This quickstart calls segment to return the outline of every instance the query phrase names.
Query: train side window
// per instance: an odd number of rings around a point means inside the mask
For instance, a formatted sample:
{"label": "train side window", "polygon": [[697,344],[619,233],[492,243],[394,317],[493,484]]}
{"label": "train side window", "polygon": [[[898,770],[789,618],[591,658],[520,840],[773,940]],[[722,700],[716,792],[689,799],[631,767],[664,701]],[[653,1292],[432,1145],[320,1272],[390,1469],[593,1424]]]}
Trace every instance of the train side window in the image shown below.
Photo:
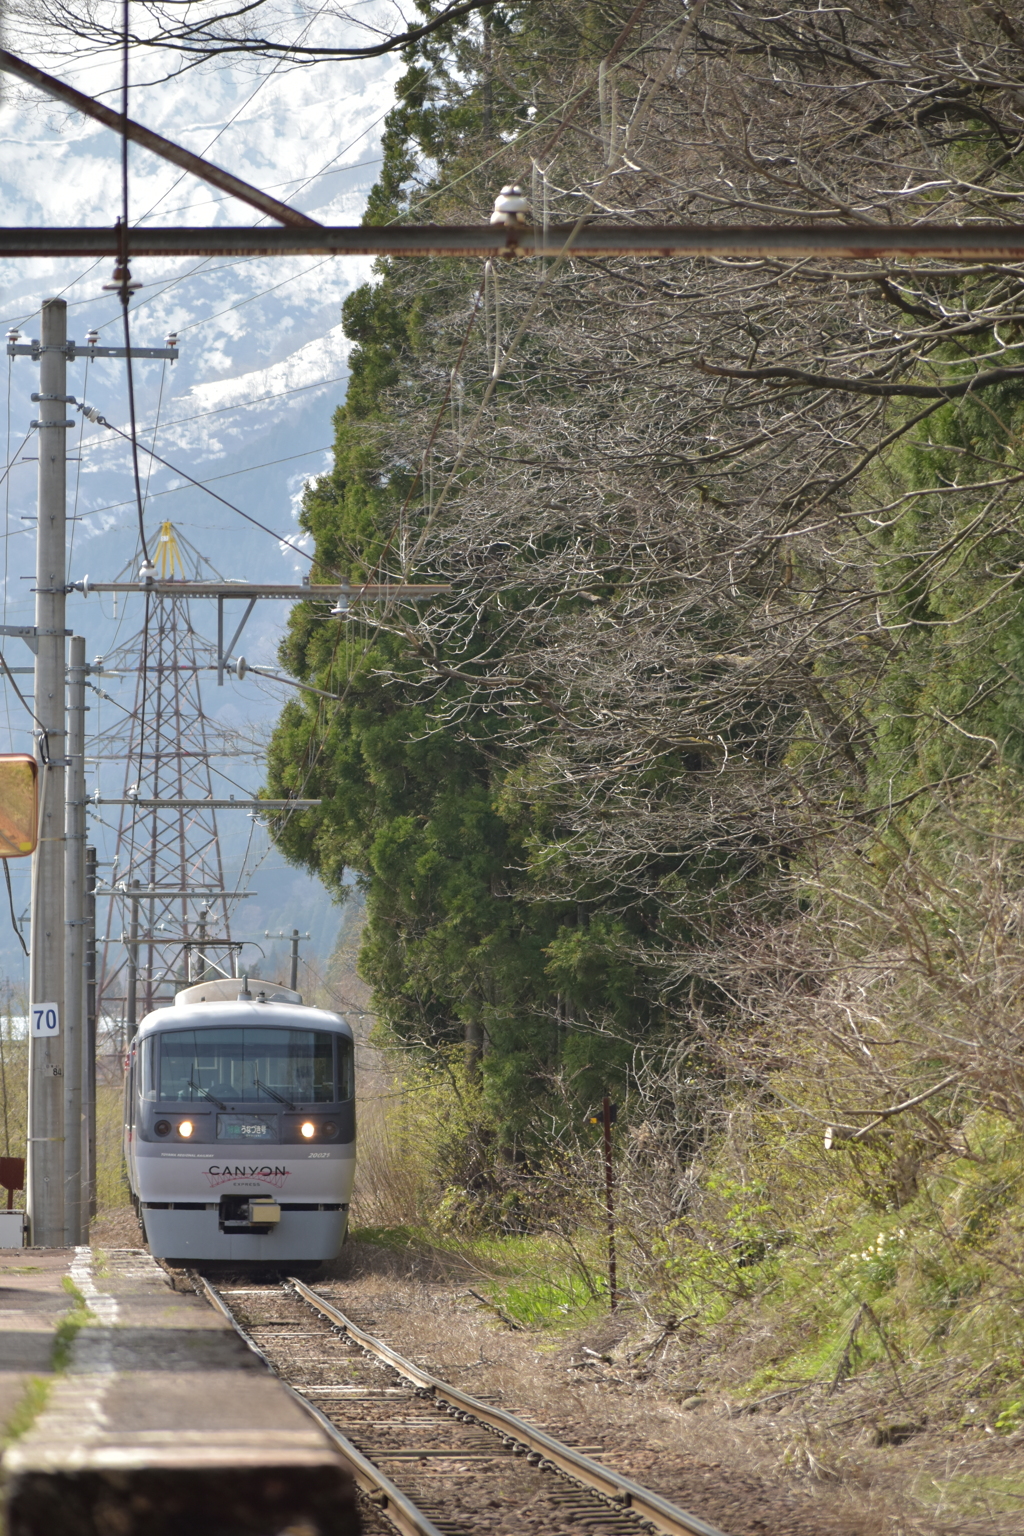
{"label": "train side window", "polygon": [[133,1045],[130,1051],[126,1076],[125,1091],[125,1120],[129,1129],[134,1128],[135,1117],[136,1049]]}
{"label": "train side window", "polygon": [[355,1095],[354,1078],[354,1045],[352,1040],[344,1036],[336,1035],[338,1097],[341,1101],[353,1099]]}
{"label": "train side window", "polygon": [[137,1046],[140,1098],[144,1100],[153,1100],[157,1097],[155,1068],[157,1057],[158,1037],[148,1037]]}

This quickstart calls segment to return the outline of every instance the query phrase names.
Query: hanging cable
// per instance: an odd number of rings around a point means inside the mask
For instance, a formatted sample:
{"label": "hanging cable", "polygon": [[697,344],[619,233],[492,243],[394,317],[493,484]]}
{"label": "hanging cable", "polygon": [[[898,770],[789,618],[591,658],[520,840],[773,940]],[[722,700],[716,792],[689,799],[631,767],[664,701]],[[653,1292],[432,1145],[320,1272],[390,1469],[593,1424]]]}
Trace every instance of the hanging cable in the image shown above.
{"label": "hanging cable", "polygon": [[30,715],[36,726],[42,729],[42,724],[20,689],[12,674],[4,655],[0,651],[0,666],[6,676],[19,700]]}
{"label": "hanging cable", "polygon": [[[167,369],[167,364],[164,360],[161,369],[160,381],[156,413],[152,435],[152,442],[155,446],[159,429],[163,398]],[[151,456],[146,479],[144,506],[148,503],[149,488],[153,466],[153,460]],[[83,416],[83,431],[84,429],[84,414]]]}
{"label": "hanging cable", "polygon": [[[68,545],[67,568],[71,568],[74,549],[76,526],[79,519],[78,511],[82,469],[82,456],[85,420],[83,416],[80,425],[80,431],[78,443],[78,454],[73,507],[71,518],[71,533]],[[83,384],[83,391],[87,392],[90,363],[90,359],[86,357]]]}
{"label": "hanging cable", "polygon": [[114,277],[115,283],[119,282],[119,295],[122,313],[133,473],[140,541],[144,563],[147,567],[150,563],[144,525],[143,502],[138,456],[134,380],[130,343],[129,306],[132,289],[128,262],[129,222],[129,192],[128,171],[129,141],[127,132],[129,99],[129,0],[122,0],[122,71],[121,94],[123,125],[121,139],[121,216],[119,222],[119,255]]}
{"label": "hanging cable", "polygon": [[[11,457],[0,477],[0,484],[4,484],[8,477],[11,469],[15,466],[21,453],[28,442],[32,434],[30,430],[23,439],[12,459]],[[9,507],[9,489],[8,491],[8,509]]]}
{"label": "hanging cable", "polygon": [[30,954],[16,917],[11,879],[8,859],[3,860],[9,904],[11,921],[14,932],[17,937],[26,957]]}
{"label": "hanging cable", "polygon": [[[315,564],[315,557],[290,542],[287,537],[276,532],[213,491],[204,483],[195,479],[186,472],[168,461],[142,443],[142,450],[159,463],[195,487],[200,489],[291,550]],[[92,421],[112,431],[135,446],[135,438],[112,424],[95,409],[80,404],[78,408]],[[147,564],[150,560],[143,544],[143,550]]]}

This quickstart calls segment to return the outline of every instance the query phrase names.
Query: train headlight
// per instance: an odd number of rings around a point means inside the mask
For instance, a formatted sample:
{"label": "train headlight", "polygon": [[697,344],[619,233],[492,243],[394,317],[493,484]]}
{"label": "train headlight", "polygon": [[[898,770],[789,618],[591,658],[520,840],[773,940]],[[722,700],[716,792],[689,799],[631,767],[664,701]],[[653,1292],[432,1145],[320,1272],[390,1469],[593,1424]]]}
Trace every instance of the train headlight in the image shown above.
{"label": "train headlight", "polygon": [[312,1139],[316,1133],[316,1127],[314,1123],[310,1121],[305,1121],[300,1126],[300,1133],[304,1139]]}
{"label": "train headlight", "polygon": [[178,1132],[180,1136],[186,1139],[190,1138],[193,1132],[194,1127],[191,1121],[186,1119],[179,1123],[178,1128]]}
{"label": "train headlight", "polygon": [[154,1130],[155,1134],[162,1137],[168,1135],[172,1128],[170,1121],[165,1119],[161,1119],[154,1123]]}
{"label": "train headlight", "polygon": [[334,1121],[326,1121],[322,1127],[322,1135],[326,1138],[332,1138],[337,1135],[339,1127]]}

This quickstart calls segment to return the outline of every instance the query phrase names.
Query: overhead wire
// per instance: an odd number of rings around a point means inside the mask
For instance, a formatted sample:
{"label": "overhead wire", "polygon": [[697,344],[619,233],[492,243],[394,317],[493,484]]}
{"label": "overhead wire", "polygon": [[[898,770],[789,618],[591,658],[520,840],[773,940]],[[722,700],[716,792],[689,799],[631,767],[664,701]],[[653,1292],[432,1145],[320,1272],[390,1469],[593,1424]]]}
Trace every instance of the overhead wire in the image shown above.
{"label": "overhead wire", "polygon": [[[250,94],[207,143],[200,153],[201,157],[205,157],[213,146],[248,106],[267,82],[277,71],[283,61],[278,60],[267,74],[263,76]],[[187,176],[189,172],[181,172],[174,180],[169,188],[162,192],[155,202],[139,218],[138,225],[151,216],[161,204]],[[61,297],[80,282],[93,271],[102,264],[102,257],[85,269],[85,272],[81,274],[56,295]],[[299,35],[299,40],[303,37],[316,18],[315,15]],[[33,311],[31,315],[14,323],[24,324],[39,311]],[[192,271],[197,271],[208,263],[202,262]],[[126,136],[122,133],[122,147],[126,141]],[[83,303],[93,302],[87,299],[78,302]],[[189,205],[185,205],[184,209],[179,211],[187,211]],[[127,72],[127,64],[125,60],[124,71]],[[316,13],[317,17],[325,7],[321,7],[321,11]],[[345,153],[344,149],[339,153]],[[125,110],[123,116],[127,115]],[[105,93],[100,91],[100,95]],[[358,142],[358,138],[353,143]]]}
{"label": "overhead wire", "polygon": [[[213,416],[247,408],[292,395],[325,387],[333,383],[342,381],[348,375],[338,375],[303,386],[295,386],[286,390],[272,392],[252,399],[225,406],[213,407],[183,418],[174,418],[164,423],[165,428],[186,424]],[[103,439],[93,440],[102,443]]]}
{"label": "overhead wire", "polygon": [[[143,556],[148,562],[148,550],[146,546],[144,525],[143,518],[144,514],[143,499],[139,482],[138,455],[138,436],[134,405],[134,381],[131,363],[130,350],[130,339],[127,310],[127,303],[122,303],[123,322],[125,333],[125,347],[129,354],[127,359],[130,425],[131,426],[130,439],[132,450],[132,459],[133,477],[135,485],[135,498],[139,528],[139,541],[142,547]],[[385,114],[382,114],[379,118],[362,130],[360,134],[322,166],[320,171],[300,182],[297,191],[301,191],[319,176],[328,172],[337,159],[375,127]],[[216,493],[207,491],[230,509],[262,529],[276,539],[283,546],[304,555],[307,553],[292,542],[291,538],[276,534],[245,513],[240,508],[236,508],[224,498],[216,497]],[[128,226],[127,189],[127,138],[123,135],[122,140],[122,216],[125,230]],[[297,273],[277,284],[273,285],[263,293],[253,297],[263,297],[266,293],[275,291],[286,284],[300,279],[325,263],[317,262],[311,267],[305,269],[301,272]],[[127,118],[127,79],[128,73],[127,58],[125,58],[123,67],[122,90],[122,97],[123,115]],[[255,90],[239,108],[229,121],[218,133],[215,137],[214,142],[220,135],[229,126],[256,94]],[[194,275],[201,269],[197,267],[189,274],[184,274],[170,283],[163,285],[159,292],[161,295],[176,283],[184,280],[187,276]],[[205,317],[204,321],[195,323],[200,325],[242,306],[230,306],[229,310],[216,312],[213,316]],[[10,535],[9,530],[5,534],[4,540],[5,550],[5,574],[7,564],[8,540]],[[190,483],[198,484],[193,477],[188,475],[181,471],[175,471]],[[79,467],[76,485],[76,516],[77,514],[77,494],[81,476],[81,468]],[[180,176],[162,197],[168,196],[175,186],[179,184],[182,178]],[[328,381],[320,381],[316,384],[305,388],[313,388],[322,387],[323,383],[335,382],[333,379]],[[275,71],[271,71],[260,83],[257,90],[261,88]],[[10,398],[8,397],[8,438],[10,423]],[[151,471],[147,477],[147,501],[149,483]],[[308,450],[315,453],[325,451],[325,449]],[[300,391],[282,391],[281,395]],[[199,419],[204,413],[197,413],[197,417],[191,419]],[[286,458],[300,457],[306,455],[295,455]],[[199,489],[209,489],[205,486],[199,485]],[[163,376],[161,382],[161,392],[163,387]],[[207,414],[217,414],[214,410]],[[5,584],[5,604],[6,602],[6,582]],[[284,462],[287,460],[283,459],[275,462]],[[127,0],[125,0],[125,13],[127,5]],[[126,298],[127,294],[123,293],[122,297]],[[10,395],[10,379],[8,396]],[[189,329],[197,328],[190,325]],[[154,298],[160,295],[155,293]],[[154,460],[151,456],[151,465]],[[8,488],[8,501],[9,499],[9,486]],[[165,460],[159,461],[166,464]],[[94,515],[91,511],[88,515]]]}
{"label": "overhead wire", "polygon": [[[84,435],[85,420],[84,416],[80,419],[79,430],[78,455],[71,523],[71,532],[67,555],[67,568],[70,570],[74,549],[76,526],[79,519],[78,508],[82,468],[82,451]],[[87,393],[90,360],[87,356],[83,381],[83,392]]]}
{"label": "overhead wire", "polygon": [[[259,82],[256,87],[209,142],[203,152],[204,157],[226,130],[248,106],[267,82],[277,71],[283,60],[277,60],[273,67]],[[124,199],[125,205],[124,220],[127,227],[127,147],[128,143],[127,132],[127,103],[124,110],[125,129],[122,136],[122,153],[125,166],[125,186]],[[183,171],[175,180],[172,185],[142,217],[139,222],[149,217],[166,197],[178,186],[188,173]],[[160,296],[176,283],[188,276],[194,275],[209,265],[209,258],[199,263],[180,279],[173,280],[160,290]],[[127,80],[128,67],[127,54],[127,21],[129,0],[123,0],[125,48],[124,67],[125,80]],[[326,7],[323,4],[299,34],[299,40],[304,37],[313,23]],[[145,536],[143,531],[141,537],[144,555],[148,564],[148,555],[145,551]],[[129,395],[131,395],[131,367],[129,358]],[[127,335],[127,313],[125,313],[125,327]],[[141,523],[142,514],[141,501],[139,514]],[[134,439],[134,421],[133,423],[133,441]],[[125,94],[125,104],[128,99]],[[125,344],[128,348],[127,338]]]}
{"label": "overhead wire", "polygon": [[40,732],[44,730],[42,723],[20,689],[14,677],[2,651],[0,651],[0,665],[17,697],[33,720]]}
{"label": "overhead wire", "polygon": [[120,278],[120,297],[122,314],[133,477],[136,497],[140,544],[145,564],[150,564],[145,530],[138,453],[134,384],[129,317],[131,290],[129,278],[129,140],[127,131],[129,99],[129,0],[122,0],[122,15],[123,37],[121,98],[123,122],[121,152],[121,229],[119,258]]}
{"label": "overhead wire", "polygon": [[[131,295],[129,284],[129,242],[128,231],[129,199],[128,170],[129,141],[127,132],[129,91],[129,0],[122,0],[123,49],[122,58],[122,107],[121,182],[122,194],[120,263],[121,271],[120,295],[122,310],[133,474],[138,520],[138,537],[145,566],[150,566],[145,530],[139,464],[128,307]],[[150,608],[150,597],[147,590],[142,635],[141,672],[139,694],[139,765],[138,784],[142,782],[147,694],[147,675]],[[133,807],[129,831],[129,872],[134,871],[137,809]],[[130,759],[126,764],[126,773],[131,771]]]}
{"label": "overhead wire", "polygon": [[[135,482],[137,511],[139,512],[140,536],[142,542],[144,554],[148,560],[148,552],[145,545],[145,538],[144,529],[142,525],[142,514],[143,510],[141,490],[139,482],[139,474],[137,452],[138,447],[137,434],[137,424],[135,418],[133,392],[132,380],[129,380],[129,403],[131,426],[130,440],[132,444],[133,454],[133,473]],[[291,277],[284,280],[280,283],[274,285],[259,295],[255,295],[247,299],[236,305],[229,306],[229,309],[216,312],[214,315],[206,317],[204,321],[195,322],[194,325],[189,327],[191,329],[220,317],[220,316],[241,307],[246,303],[252,302],[256,297],[263,297],[267,293],[273,292],[290,282],[298,280],[309,273],[317,269],[326,262],[317,262],[311,267],[307,268],[302,272],[295,274]],[[256,519],[251,517],[240,509],[221,497],[217,497],[215,492],[208,492],[230,509],[264,531],[290,549],[296,549],[295,545],[291,543],[291,540],[273,532],[273,530],[267,528]],[[196,481],[190,476],[179,470],[158,455],[154,454],[151,457],[162,463],[174,472],[181,475],[185,480],[201,489],[207,489],[207,487]],[[431,522],[437,510],[444,498],[451,484],[453,475],[458,466],[458,461],[446,484],[442,490],[441,498],[431,511]],[[535,301],[530,313],[527,317],[516,336],[513,346],[509,351],[513,350],[515,346],[521,338],[523,332],[537,306]],[[472,440],[473,432],[493,389],[490,389],[481,404],[481,410],[478,412],[477,419],[473,424],[470,435],[470,440]],[[126,175],[126,166],[123,173],[124,185],[124,220],[127,229],[127,198]],[[124,321],[126,333],[126,349],[130,346],[127,331],[127,304],[123,306],[124,312]],[[421,536],[417,543],[414,554],[418,551],[428,530],[425,528],[421,534]],[[437,429],[436,424],[433,432],[424,456],[425,461]],[[127,0],[125,0],[125,26],[127,26]],[[127,100],[127,85],[125,82],[123,100]],[[175,280],[175,282],[185,280],[186,277],[193,274],[183,274],[181,278]],[[423,203],[429,200],[429,196],[437,194],[430,194],[419,201]],[[173,286],[173,284],[167,284],[160,292],[165,292],[167,287]],[[125,76],[127,80],[127,57],[125,63]],[[539,125],[531,125],[531,132]],[[131,361],[129,356],[128,362],[130,374]],[[309,769],[311,772],[314,764],[309,763]],[[507,146],[505,146],[502,152],[507,153]],[[127,152],[127,147],[125,141],[125,159]],[[463,446],[463,454],[468,444],[468,443]],[[120,433],[123,438],[129,434]],[[305,551],[299,549],[299,553],[305,554]],[[125,115],[127,115],[127,108],[125,104]],[[148,489],[148,481],[149,477],[147,477],[147,491]],[[496,158],[496,156],[492,156],[488,159]],[[492,384],[497,380],[492,379]],[[313,558],[307,555],[307,559]],[[481,163],[486,164],[487,160]],[[310,181],[316,178],[309,178]],[[178,182],[182,179],[178,177]],[[147,599],[147,609],[149,607]],[[179,184],[176,181],[174,185]],[[506,353],[506,357],[510,354]],[[209,414],[216,414],[212,412]]]}
{"label": "overhead wire", "polygon": [[8,858],[2,860],[4,869],[12,927],[26,957],[29,955],[29,950],[18,922],[15,911],[14,899]]}
{"label": "overhead wire", "polygon": [[[167,367],[166,360],[162,365],[155,420],[153,427],[152,442],[154,446],[158,435]],[[144,500],[144,507],[148,502],[149,488],[154,460],[151,454],[147,473]],[[84,412],[83,414],[83,426],[84,424]]]}
{"label": "overhead wire", "polygon": [[[32,436],[31,428],[15,452],[13,458],[8,457],[8,461],[0,478],[0,485],[7,481],[10,470],[15,466],[21,453]],[[8,401],[10,398],[10,386],[9,384],[8,395]],[[8,510],[9,508],[9,489],[8,491]],[[9,432],[9,422],[8,424],[8,434]],[[8,415],[10,414],[8,406]]]}
{"label": "overhead wire", "polygon": [[[140,445],[149,455],[152,462],[159,462],[190,483],[197,484],[198,488],[203,489],[241,516],[277,539],[279,543],[292,549],[297,548],[289,540],[268,529],[261,523],[213,492],[195,482],[193,477],[173,466],[153,449],[149,449],[138,443],[137,424],[133,410],[131,411],[130,438],[133,454],[133,468],[135,477],[139,516],[140,537],[144,542],[143,511],[137,464],[137,452]],[[140,705],[144,713],[145,707],[145,686],[144,682],[147,662],[148,639],[150,612],[150,593],[146,593],[146,615],[143,627],[143,652],[142,661],[143,687],[140,691],[141,695]],[[137,816],[133,813],[130,826],[128,858],[129,858],[129,869],[134,869]],[[140,752],[138,781],[141,782],[143,771],[143,757],[141,753],[141,745],[144,734],[144,720],[140,720]],[[234,782],[230,777],[219,770],[213,770],[230,782]],[[110,428],[123,438],[129,435],[116,428]],[[225,903],[225,920],[229,919],[229,908]],[[126,340],[126,351],[131,344]],[[123,279],[127,285],[127,273]],[[144,551],[148,563],[148,555],[144,547]],[[148,491],[149,477],[147,477],[147,493]],[[125,286],[125,298],[128,290]],[[128,360],[130,366],[130,353]]]}
{"label": "overhead wire", "polygon": [[[210,489],[208,485],[195,479],[182,469],[161,456],[144,444],[140,444],[141,449],[159,463],[224,505],[247,521],[285,546],[313,563],[316,558],[290,542],[286,536],[278,533]],[[129,436],[97,413],[92,419],[125,439]],[[301,454],[288,457],[305,457]]]}
{"label": "overhead wire", "polygon": [[[204,480],[190,480],[191,484],[200,489],[206,489],[208,485],[217,481],[242,475],[322,453],[329,452],[331,444],[305,450],[270,461],[227,472],[221,475],[208,477]],[[118,503],[106,504],[82,513],[79,520],[134,505],[134,499],[127,499]],[[163,490],[147,493],[147,503],[157,498],[177,494],[183,487],[178,486]],[[244,517],[248,515],[229,503],[224,503],[232,509]],[[144,444],[139,444],[143,452],[148,453],[149,451]],[[174,473],[185,476],[183,471],[175,469]],[[285,536],[274,534],[274,537],[283,540]],[[300,548],[299,553],[306,554]],[[16,532],[29,530],[14,530]]]}

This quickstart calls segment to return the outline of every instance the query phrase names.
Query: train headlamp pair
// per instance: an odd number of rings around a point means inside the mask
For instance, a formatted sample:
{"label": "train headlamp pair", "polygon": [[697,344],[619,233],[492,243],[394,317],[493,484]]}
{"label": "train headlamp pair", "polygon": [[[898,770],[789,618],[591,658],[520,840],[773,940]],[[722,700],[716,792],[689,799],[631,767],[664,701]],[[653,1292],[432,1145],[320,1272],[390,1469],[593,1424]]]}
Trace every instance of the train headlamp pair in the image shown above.
{"label": "train headlamp pair", "polygon": [[[188,1139],[193,1135],[194,1126],[191,1120],[185,1119],[178,1123],[177,1132],[183,1139]],[[168,1136],[173,1128],[171,1122],[165,1119],[161,1119],[154,1123],[154,1131],[159,1136]]]}
{"label": "train headlamp pair", "polygon": [[[300,1134],[304,1140],[313,1140],[318,1135],[318,1125],[311,1120],[304,1120],[299,1127]],[[176,1124],[177,1134],[184,1139],[190,1139],[195,1127],[191,1120],[185,1119]],[[154,1123],[154,1134],[163,1137],[169,1135],[174,1128],[169,1120],[161,1119]],[[319,1128],[320,1134],[326,1138],[332,1138],[337,1135],[338,1127],[334,1121],[326,1121]]]}

